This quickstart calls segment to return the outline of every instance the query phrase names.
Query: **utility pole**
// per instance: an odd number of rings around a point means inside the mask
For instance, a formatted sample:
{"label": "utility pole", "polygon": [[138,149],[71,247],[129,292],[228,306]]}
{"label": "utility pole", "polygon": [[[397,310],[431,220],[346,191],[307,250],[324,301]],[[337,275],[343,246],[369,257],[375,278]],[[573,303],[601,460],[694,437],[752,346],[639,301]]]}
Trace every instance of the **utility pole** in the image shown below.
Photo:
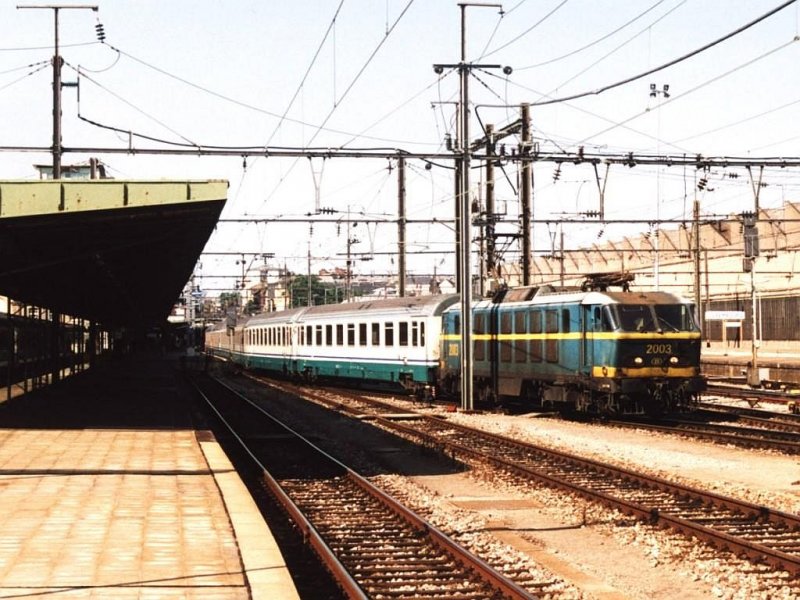
{"label": "utility pole", "polygon": [[485,209],[486,213],[485,234],[486,253],[485,274],[494,280],[496,280],[495,272],[496,268],[495,243],[495,196],[494,163],[493,159],[491,158],[494,154],[494,125],[486,124],[486,138],[487,142],[486,147],[487,158],[486,165],[486,188]]}
{"label": "utility pole", "polygon": [[701,300],[700,260],[700,224],[699,220],[700,212],[700,201],[695,198],[693,209],[693,235],[694,255],[693,259],[694,267],[694,288],[695,302],[701,334],[701,341],[705,336],[705,328]]}
{"label": "utility pole", "polygon": [[61,132],[61,91],[62,87],[61,72],[63,61],[59,51],[59,11],[63,9],[87,9],[98,12],[98,5],[18,5],[16,9],[48,9],[53,10],[54,18],[54,55],[52,60],[53,72],[52,94],[53,98],[53,132],[52,155],[53,159],[52,176],[54,180],[61,178],[62,137]]}
{"label": "utility pole", "polygon": [[760,387],[760,381],[757,352],[760,342],[758,335],[757,297],[755,280],[756,260],[759,254],[759,237],[757,225],[758,213],[742,213],[744,228],[743,232],[744,252],[744,262],[745,270],[749,270],[750,274],[751,310],[752,310],[751,361],[747,374],[747,383],[752,387]]}
{"label": "utility pole", "polygon": [[[531,194],[531,177],[532,163],[527,160],[522,161],[521,188],[522,236],[522,285],[528,287],[531,283],[531,223],[532,217]],[[530,126],[530,105],[524,102],[521,106],[521,119],[522,123],[521,138],[521,155],[528,156],[532,142]]]}
{"label": "utility pole", "polygon": [[445,67],[458,68],[460,76],[459,112],[460,136],[457,153],[457,164],[460,168],[460,187],[457,183],[457,229],[460,234],[460,248],[456,251],[461,260],[458,271],[460,278],[459,284],[461,316],[460,355],[461,379],[461,410],[473,411],[472,315],[471,311],[472,289],[470,261],[471,232],[470,169],[471,152],[469,138],[469,97],[468,82],[470,70],[474,68],[500,68],[502,65],[479,65],[466,62],[466,10],[467,6],[500,8],[502,13],[502,4],[491,4],[463,2],[458,4],[461,14],[461,26],[460,63],[453,65],[434,65],[434,70],[440,74]]}
{"label": "utility pole", "polygon": [[405,289],[406,283],[406,214],[405,205],[406,199],[405,176],[405,160],[403,156],[398,159],[398,297],[405,297],[406,293]]}
{"label": "utility pole", "polygon": [[310,307],[313,305],[312,299],[311,278],[311,240],[313,233],[313,223],[309,228],[309,234],[307,256],[307,306]]}

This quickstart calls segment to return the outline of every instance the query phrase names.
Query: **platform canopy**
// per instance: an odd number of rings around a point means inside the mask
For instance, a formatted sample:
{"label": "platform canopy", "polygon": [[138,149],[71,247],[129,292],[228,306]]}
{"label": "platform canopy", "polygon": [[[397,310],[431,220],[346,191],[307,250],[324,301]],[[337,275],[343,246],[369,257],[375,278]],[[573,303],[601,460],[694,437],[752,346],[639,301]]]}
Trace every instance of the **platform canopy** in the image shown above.
{"label": "platform canopy", "polygon": [[127,181],[107,180],[0,181],[0,295],[55,311],[96,321],[108,327],[144,327],[164,322],[186,283],[227,199],[228,181]]}

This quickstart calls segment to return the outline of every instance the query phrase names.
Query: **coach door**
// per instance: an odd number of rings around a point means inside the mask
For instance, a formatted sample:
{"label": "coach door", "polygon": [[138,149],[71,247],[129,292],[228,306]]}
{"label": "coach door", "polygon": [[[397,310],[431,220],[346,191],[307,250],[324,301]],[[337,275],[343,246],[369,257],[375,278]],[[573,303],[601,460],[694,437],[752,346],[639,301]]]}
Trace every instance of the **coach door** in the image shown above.
{"label": "coach door", "polygon": [[599,314],[600,308],[596,306],[582,306],[582,334],[581,371],[586,374],[590,374],[594,363],[595,351],[594,352],[595,336],[595,332],[599,330]]}

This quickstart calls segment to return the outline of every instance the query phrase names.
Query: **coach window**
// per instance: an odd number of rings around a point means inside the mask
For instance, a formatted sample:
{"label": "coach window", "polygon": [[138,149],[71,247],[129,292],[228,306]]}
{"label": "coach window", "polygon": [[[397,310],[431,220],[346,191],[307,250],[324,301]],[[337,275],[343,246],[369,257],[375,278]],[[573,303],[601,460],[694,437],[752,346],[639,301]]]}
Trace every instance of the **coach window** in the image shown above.
{"label": "coach window", "polygon": [[314,344],[313,327],[312,325],[306,325],[306,343],[310,346]]}
{"label": "coach window", "polygon": [[366,346],[368,338],[367,335],[367,323],[359,323],[359,346]]}
{"label": "coach window", "polygon": [[336,345],[340,346],[344,345],[344,324],[336,324]]}
{"label": "coach window", "polygon": [[419,321],[412,321],[411,328],[411,342],[412,346],[419,346]]}
{"label": "coach window", "polygon": [[380,323],[371,323],[371,344],[374,346],[380,346]]}
{"label": "coach window", "polygon": [[409,346],[409,339],[408,322],[402,321],[398,323],[398,346]]}
{"label": "coach window", "polygon": [[323,336],[322,325],[316,325],[315,328],[315,345],[319,346],[323,345]]}
{"label": "coach window", "polygon": [[424,347],[425,345],[425,322],[423,321],[421,322],[420,323],[420,346]]}
{"label": "coach window", "polygon": [[333,345],[333,324],[329,324],[325,326],[325,344],[329,346]]}
{"label": "coach window", "polygon": [[347,346],[355,346],[355,324],[349,323],[347,326]]}
{"label": "coach window", "polygon": [[394,346],[394,322],[384,322],[384,344],[387,346]]}

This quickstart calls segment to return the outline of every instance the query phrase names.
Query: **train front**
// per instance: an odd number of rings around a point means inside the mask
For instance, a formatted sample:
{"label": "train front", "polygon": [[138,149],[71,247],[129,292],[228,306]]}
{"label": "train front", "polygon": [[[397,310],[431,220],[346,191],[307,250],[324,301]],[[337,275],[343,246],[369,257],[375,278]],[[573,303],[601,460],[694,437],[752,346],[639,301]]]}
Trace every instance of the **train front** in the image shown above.
{"label": "train front", "polygon": [[589,330],[585,339],[587,355],[595,390],[604,395],[613,411],[654,413],[689,409],[705,387],[705,380],[700,373],[701,334],[697,323],[693,304],[675,295],[662,292],[637,293],[627,292],[606,292],[602,294],[604,302],[592,306]]}

